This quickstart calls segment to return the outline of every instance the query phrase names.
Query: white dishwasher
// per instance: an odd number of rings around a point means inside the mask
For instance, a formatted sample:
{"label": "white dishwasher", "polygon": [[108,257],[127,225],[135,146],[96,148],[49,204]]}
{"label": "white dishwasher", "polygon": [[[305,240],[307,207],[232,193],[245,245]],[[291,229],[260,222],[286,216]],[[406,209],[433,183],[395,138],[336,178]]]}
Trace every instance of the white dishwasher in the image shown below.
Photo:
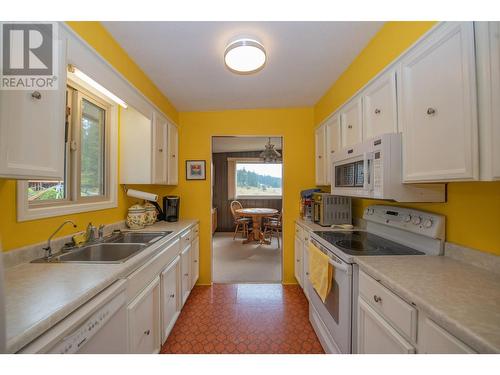
{"label": "white dishwasher", "polygon": [[71,354],[77,353],[88,354],[118,354],[127,352],[126,302],[125,289],[126,280],[121,280],[116,282],[72,313],[18,352],[23,354],[38,353]]}

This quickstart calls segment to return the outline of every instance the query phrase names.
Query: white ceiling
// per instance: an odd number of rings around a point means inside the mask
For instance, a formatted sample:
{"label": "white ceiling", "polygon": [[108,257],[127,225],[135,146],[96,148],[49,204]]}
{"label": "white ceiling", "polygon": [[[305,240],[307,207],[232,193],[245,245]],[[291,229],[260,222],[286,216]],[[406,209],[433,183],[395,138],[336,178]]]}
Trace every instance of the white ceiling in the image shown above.
{"label": "white ceiling", "polygon": [[[314,105],[359,53],[379,29],[384,22],[103,22],[104,26],[169,99],[179,111],[190,111],[250,108],[293,107]],[[230,72],[224,65],[223,54],[227,43],[238,36],[256,37],[265,46],[268,59],[265,68],[254,75],[238,75]]]}
{"label": "white ceiling", "polygon": [[[212,150],[214,153],[229,152],[256,151],[263,151],[269,139],[268,137],[263,137],[225,136],[223,137],[213,137],[213,141]],[[275,150],[281,150],[281,137],[271,137],[271,143],[275,145]]]}

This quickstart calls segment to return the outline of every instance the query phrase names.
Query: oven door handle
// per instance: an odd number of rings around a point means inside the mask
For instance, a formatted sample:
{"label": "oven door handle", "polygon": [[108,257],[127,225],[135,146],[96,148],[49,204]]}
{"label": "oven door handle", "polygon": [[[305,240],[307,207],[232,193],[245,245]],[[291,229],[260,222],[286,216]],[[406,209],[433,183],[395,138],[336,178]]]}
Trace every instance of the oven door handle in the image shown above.
{"label": "oven door handle", "polygon": [[349,269],[348,266],[345,265],[337,262],[331,259],[329,259],[329,263],[335,268],[341,271],[348,273]]}

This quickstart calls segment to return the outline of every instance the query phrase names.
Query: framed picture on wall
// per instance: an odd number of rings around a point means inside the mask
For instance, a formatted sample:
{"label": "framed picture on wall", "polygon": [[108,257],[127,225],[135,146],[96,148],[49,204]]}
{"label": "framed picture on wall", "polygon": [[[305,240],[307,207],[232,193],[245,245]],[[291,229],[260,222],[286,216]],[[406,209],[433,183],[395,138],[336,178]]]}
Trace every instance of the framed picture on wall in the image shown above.
{"label": "framed picture on wall", "polygon": [[206,178],[206,164],[205,160],[186,160],[186,180],[205,180]]}

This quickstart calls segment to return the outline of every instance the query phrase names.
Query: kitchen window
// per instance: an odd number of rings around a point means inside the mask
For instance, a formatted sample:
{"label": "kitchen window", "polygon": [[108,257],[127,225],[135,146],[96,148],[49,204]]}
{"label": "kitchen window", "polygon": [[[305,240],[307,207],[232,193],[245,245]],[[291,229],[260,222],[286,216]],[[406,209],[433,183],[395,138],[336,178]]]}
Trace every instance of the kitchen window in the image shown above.
{"label": "kitchen window", "polygon": [[116,115],[117,111],[116,104],[110,102],[89,87],[85,87],[75,82],[68,81],[66,96],[65,162],[65,172],[64,179],[60,181],[43,181],[38,180],[22,181],[18,182],[18,221],[28,220],[73,213],[116,207],[116,160],[117,152]]}
{"label": "kitchen window", "polygon": [[282,163],[263,163],[259,158],[237,159],[228,158],[228,168],[230,173],[228,173],[229,195],[230,199],[282,199]]}

